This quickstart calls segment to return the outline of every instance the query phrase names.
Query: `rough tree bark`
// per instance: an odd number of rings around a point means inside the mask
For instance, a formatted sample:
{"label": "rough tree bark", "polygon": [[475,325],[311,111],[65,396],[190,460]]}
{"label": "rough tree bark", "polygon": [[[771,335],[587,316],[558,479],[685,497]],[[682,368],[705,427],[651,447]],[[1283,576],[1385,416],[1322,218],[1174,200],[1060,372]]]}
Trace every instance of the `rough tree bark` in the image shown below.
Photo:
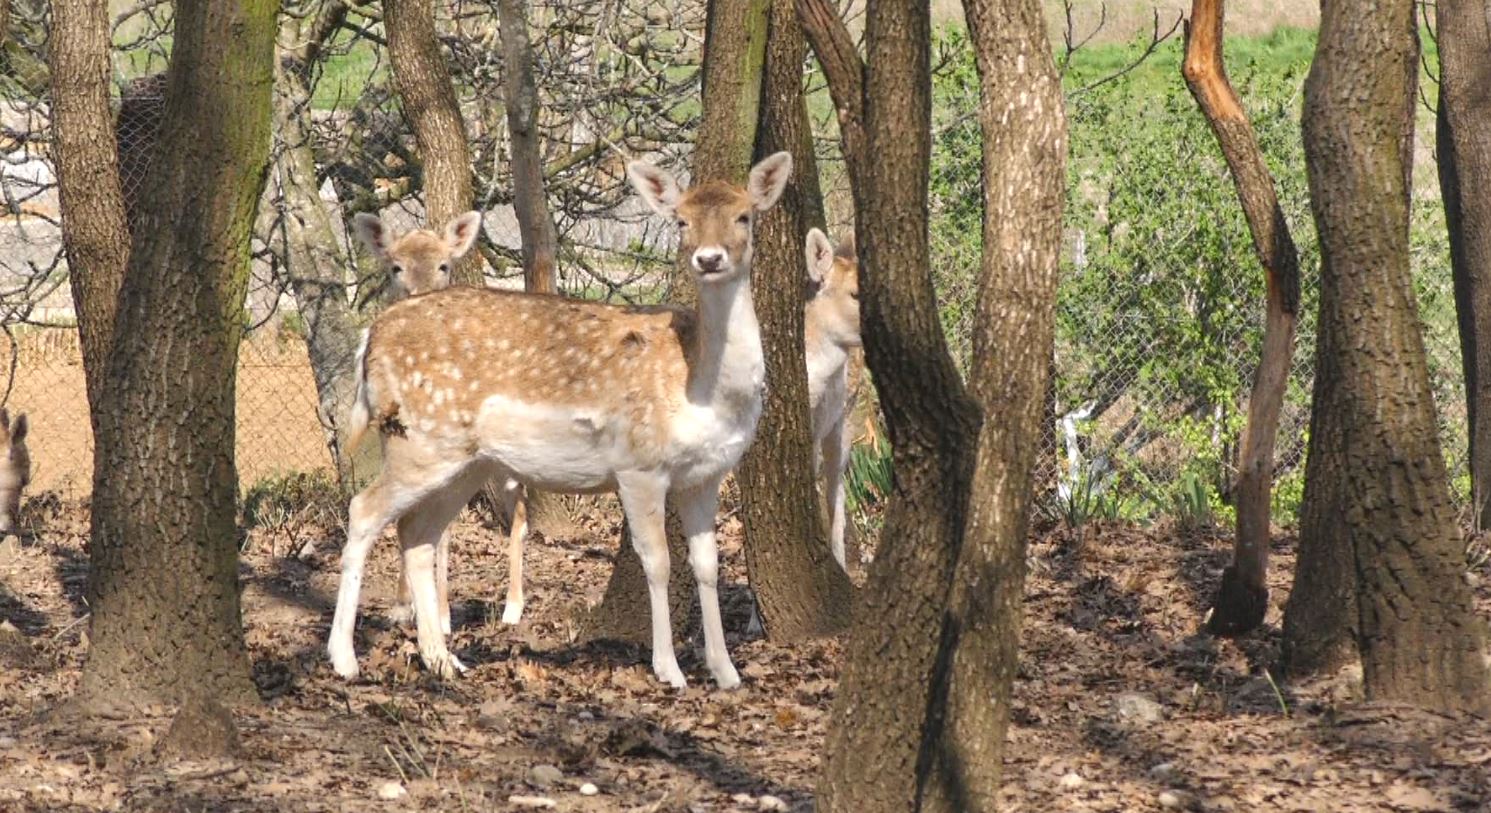
{"label": "rough tree bark", "polygon": [[981,81],[980,119],[983,135],[983,253],[969,383],[984,412],[965,531],[952,580],[929,708],[934,725],[923,745],[919,768],[920,810],[953,813],[995,810],[1018,646],[1026,544],[1033,480],[1046,412],[1047,378],[1051,365],[1065,179],[1066,132],[1062,90],[1038,0],[965,0],[964,6]]}
{"label": "rough tree bark", "polygon": [[820,211],[802,77],[806,47],[792,0],[773,0],[770,8],[764,74],[755,151],[760,158],[784,149],[793,153],[795,170],[778,206],[759,216],[756,224],[752,286],[762,330],[768,388],[755,440],[735,472],[741,493],[748,572],[767,633],[774,639],[789,640],[836,632],[848,626],[853,587],[830,550],[814,483],[813,449],[803,334],[803,283],[807,278],[802,239]]}
{"label": "rough tree bark", "polygon": [[[1301,546],[1344,540],[1353,566],[1358,617],[1356,635],[1367,699],[1410,703],[1445,711],[1491,709],[1484,624],[1474,611],[1437,431],[1424,347],[1410,273],[1408,230],[1418,49],[1413,0],[1324,3],[1318,49],[1305,87],[1304,138],[1313,210],[1322,246],[1321,359],[1331,359],[1316,378],[1314,419],[1330,421],[1345,440],[1343,466],[1328,471],[1312,465],[1308,473],[1335,481],[1329,492],[1338,503],[1329,521],[1345,528],[1345,533],[1319,537],[1320,511],[1306,510]],[[1295,592],[1314,589],[1303,570],[1296,579]],[[1317,619],[1300,618],[1292,629],[1306,630]]]}
{"label": "rough tree bark", "polygon": [[930,23],[928,6],[915,0],[871,0],[867,12],[864,122],[869,163],[854,189],[862,268],[862,320],[867,362],[877,384],[893,450],[894,479],[877,556],[856,609],[828,739],[824,777],[818,790],[820,811],[903,811],[915,808],[938,652],[956,555],[966,524],[981,419],[978,405],[965,389],[945,346],[929,271],[927,190],[930,164]]}
{"label": "rough tree bark", "polygon": [[796,9],[804,32],[827,79],[829,92],[836,109],[843,155],[852,184],[863,184],[870,156],[864,118],[864,66],[853,39],[831,0],[797,0]]}
{"label": "rough tree bark", "polygon": [[[433,0],[384,0],[383,7],[390,65],[406,118],[415,134],[420,160],[420,182],[428,223],[437,228],[471,208],[474,199],[470,151],[452,78],[435,29]],[[473,251],[457,262],[451,277],[456,284],[483,285],[479,253]]]}
{"label": "rough tree bark", "polygon": [[1437,117],[1436,140],[1440,185],[1447,223],[1469,417],[1471,498],[1476,530],[1491,530],[1491,200],[1486,191],[1491,188],[1491,6],[1466,0],[1439,0],[1436,13],[1441,71]]}
{"label": "rough tree bark", "polygon": [[1219,143],[1237,189],[1259,261],[1266,273],[1266,315],[1262,353],[1249,398],[1247,424],[1241,440],[1241,457],[1236,488],[1236,532],[1233,564],[1224,571],[1208,627],[1214,635],[1241,635],[1261,625],[1268,606],[1267,565],[1271,539],[1270,524],[1274,453],[1282,404],[1290,370],[1300,294],[1298,252],[1276,195],[1274,182],[1241,104],[1226,74],[1223,56],[1223,0],[1193,0],[1191,18],[1185,26],[1186,52],[1182,68],[1184,79]]}
{"label": "rough tree bark", "polygon": [[53,5],[50,63],[52,110],[63,240],[78,324],[89,403],[94,406],[93,429],[97,431],[96,407],[102,404],[108,353],[111,345],[118,293],[129,261],[130,236],[120,178],[113,117],[110,108],[110,25],[107,4],[96,0],[58,0]]}
{"label": "rough tree bark", "polygon": [[152,703],[243,702],[255,699],[241,627],[235,526],[234,385],[254,211],[266,174],[270,134],[272,70],[277,3],[273,0],[178,0],[167,85],[165,127],[142,210],[144,221],[124,280],[99,419],[93,498],[89,596],[91,646],[81,679],[80,698],[91,708]]}

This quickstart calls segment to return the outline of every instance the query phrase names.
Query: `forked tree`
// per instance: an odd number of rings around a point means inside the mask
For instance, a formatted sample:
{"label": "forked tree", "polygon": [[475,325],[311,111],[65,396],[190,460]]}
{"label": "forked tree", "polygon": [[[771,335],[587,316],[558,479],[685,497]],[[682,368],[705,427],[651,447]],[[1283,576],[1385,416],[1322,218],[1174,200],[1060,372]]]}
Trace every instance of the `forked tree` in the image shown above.
{"label": "forked tree", "polygon": [[97,416],[89,594],[91,643],[80,686],[81,698],[93,707],[154,703],[241,702],[255,699],[241,627],[235,524],[237,485],[234,457],[234,385],[248,267],[250,231],[267,167],[276,1],[185,0],[176,5],[175,34],[166,87],[166,125],[144,197],[143,224],[123,281]]}
{"label": "forked tree", "polygon": [[[999,782],[1017,640],[1031,481],[1050,364],[1066,146],[1062,95],[1039,4],[1031,0],[969,0],[965,6],[980,79],[985,212],[973,367],[966,388],[950,358],[938,318],[929,267],[927,205],[930,153],[930,13],[916,0],[872,0],[867,10],[866,56],[862,68],[853,49],[834,49],[832,61],[850,74],[828,74],[831,85],[862,80],[863,108],[840,102],[840,124],[848,118],[862,135],[865,151],[850,160],[863,267],[861,284],[866,357],[877,382],[892,444],[895,480],[870,581],[856,613],[832,720],[819,806],[827,811],[992,810]],[[805,13],[815,27],[814,44],[850,41],[835,17]],[[835,101],[855,98],[841,87],[834,90]]]}
{"label": "forked tree", "polygon": [[1327,668],[1360,656],[1367,699],[1408,703],[1441,710],[1486,712],[1491,705],[1484,622],[1476,615],[1464,574],[1466,563],[1438,435],[1425,351],[1410,269],[1408,222],[1412,188],[1413,132],[1419,52],[1414,1],[1324,3],[1318,47],[1305,88],[1303,130],[1312,207],[1322,246],[1321,293],[1317,358],[1298,569],[1285,618],[1284,653],[1291,671]]}
{"label": "forked tree", "polygon": [[1182,70],[1185,81],[1218,141],[1236,187],[1258,258],[1266,273],[1266,316],[1262,352],[1248,403],[1248,420],[1242,437],[1236,488],[1236,521],[1233,564],[1224,571],[1208,627],[1214,634],[1239,635],[1260,625],[1268,607],[1267,567],[1271,538],[1270,526],[1274,455],[1280,415],[1291,366],[1300,295],[1298,253],[1276,193],[1274,182],[1240,100],[1227,77],[1223,56],[1224,0],[1193,0],[1191,17],[1185,26],[1186,50]]}

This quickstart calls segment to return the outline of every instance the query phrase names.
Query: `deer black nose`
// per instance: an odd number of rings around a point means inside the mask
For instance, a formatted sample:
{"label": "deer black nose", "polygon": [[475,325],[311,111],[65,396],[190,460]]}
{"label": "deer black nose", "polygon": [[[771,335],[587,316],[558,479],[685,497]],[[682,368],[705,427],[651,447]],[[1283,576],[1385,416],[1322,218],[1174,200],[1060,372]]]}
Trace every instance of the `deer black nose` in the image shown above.
{"label": "deer black nose", "polygon": [[696,268],[703,274],[711,274],[721,272],[725,256],[724,252],[717,249],[701,249],[695,252],[693,259]]}

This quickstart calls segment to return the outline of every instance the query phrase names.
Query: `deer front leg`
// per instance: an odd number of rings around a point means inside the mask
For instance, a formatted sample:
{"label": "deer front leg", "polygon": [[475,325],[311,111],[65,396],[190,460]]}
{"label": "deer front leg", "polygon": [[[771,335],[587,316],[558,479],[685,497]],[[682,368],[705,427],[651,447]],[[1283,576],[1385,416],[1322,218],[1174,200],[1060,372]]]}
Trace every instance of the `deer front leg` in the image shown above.
{"label": "deer front leg", "polygon": [[524,542],[527,529],[526,498],[522,485],[509,479],[505,484],[503,493],[506,511],[510,518],[509,555],[509,582],[502,620],[504,624],[515,625],[520,622],[525,605],[523,565]]}
{"label": "deer front leg", "polygon": [[821,443],[822,459],[820,469],[824,475],[824,486],[831,519],[830,532],[831,550],[840,567],[847,571],[845,548],[846,519],[845,510],[845,468],[849,453],[849,439],[844,415],[841,414]]}
{"label": "deer front leg", "polygon": [[618,476],[618,492],[630,530],[634,546],[641,562],[648,584],[652,627],[653,669],[659,680],[681,690],[687,685],[677,662],[673,644],[667,594],[670,564],[665,525],[665,496],[667,489],[666,477],[648,472]]}
{"label": "deer front leg", "polygon": [[695,576],[699,595],[705,643],[705,661],[720,689],[733,689],[740,685],[740,678],[730,658],[725,642],[717,592],[718,558],[715,524],[718,501],[719,481],[713,481],[673,494],[689,547],[689,562]]}

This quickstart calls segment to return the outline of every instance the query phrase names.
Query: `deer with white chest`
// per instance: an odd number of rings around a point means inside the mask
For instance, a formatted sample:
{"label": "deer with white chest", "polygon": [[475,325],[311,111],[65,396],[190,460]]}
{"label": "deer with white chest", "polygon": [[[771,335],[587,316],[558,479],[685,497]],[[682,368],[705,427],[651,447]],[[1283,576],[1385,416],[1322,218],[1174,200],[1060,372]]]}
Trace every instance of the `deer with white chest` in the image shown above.
{"label": "deer with white chest", "polygon": [[338,598],[327,650],[335,670],[346,678],[358,674],[353,629],[366,554],[386,524],[397,521],[405,568],[413,593],[420,654],[428,669],[447,677],[465,669],[448,650],[438,619],[434,566],[436,543],[447,524],[485,481],[499,476],[543,490],[564,493],[618,492],[647,579],[652,620],[653,670],[659,679],[678,688],[686,685],[674,652],[667,598],[669,557],[664,525],[664,501],[672,500],[682,521],[701,601],[707,666],[719,687],[734,688],[740,681],[726,649],[718,602],[715,527],[719,485],[753,440],[762,405],[765,361],[750,286],[752,224],[756,214],[776,204],[792,171],[790,155],[778,152],[752,168],[746,188],[713,181],[685,191],[666,173],[642,161],[627,169],[637,191],[658,214],[674,219],[699,290],[698,308],[628,307],[504,291],[451,288],[408,299],[389,307],[371,326],[364,349],[351,427],[374,427],[384,442],[384,464],[379,476],[352,500]]}
{"label": "deer with white chest", "polygon": [[850,449],[850,438],[847,428],[851,397],[848,374],[851,352],[861,345],[859,308],[858,263],[853,239],[848,240],[835,249],[826,235],[816,228],[810,230],[806,240],[806,254],[809,276],[816,289],[805,308],[805,344],[812,426],[818,475],[822,478],[831,518],[830,539],[833,554],[841,567],[846,567],[844,545],[846,527],[844,477]]}

